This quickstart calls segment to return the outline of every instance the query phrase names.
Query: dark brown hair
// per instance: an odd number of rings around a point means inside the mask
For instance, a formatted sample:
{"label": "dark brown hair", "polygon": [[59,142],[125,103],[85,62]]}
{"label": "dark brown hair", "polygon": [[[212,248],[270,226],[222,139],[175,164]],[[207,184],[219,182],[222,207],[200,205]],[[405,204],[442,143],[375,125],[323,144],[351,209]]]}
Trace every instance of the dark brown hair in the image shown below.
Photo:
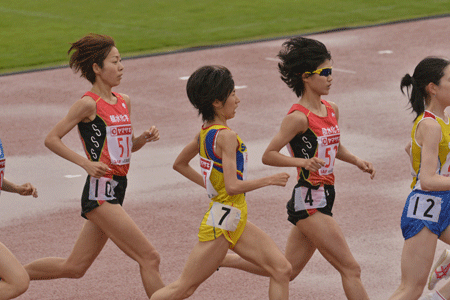
{"label": "dark brown hair", "polygon": [[114,40],[110,36],[104,35],[94,34],[90,34],[85,36],[79,40],[71,44],[68,54],[73,50],[76,51],[70,56],[69,66],[73,69],[75,73],[81,70],[81,77],[85,78],[93,84],[95,82],[96,76],[92,67],[95,62],[101,69],[103,66],[103,62],[115,44]]}

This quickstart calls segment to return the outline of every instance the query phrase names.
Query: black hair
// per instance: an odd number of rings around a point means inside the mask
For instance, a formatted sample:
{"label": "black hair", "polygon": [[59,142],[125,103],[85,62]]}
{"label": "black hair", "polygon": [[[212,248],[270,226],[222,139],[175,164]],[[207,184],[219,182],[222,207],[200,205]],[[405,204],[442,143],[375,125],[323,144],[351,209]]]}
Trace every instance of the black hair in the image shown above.
{"label": "black hair", "polygon": [[278,56],[282,60],[278,65],[279,71],[281,74],[281,78],[296,94],[299,98],[304,92],[305,88],[302,76],[305,72],[311,72],[316,70],[326,59],[331,60],[331,55],[324,44],[316,40],[302,37],[295,37],[284,42]]}
{"label": "black hair", "polygon": [[[425,105],[429,95],[426,89],[429,83],[433,83],[439,85],[440,81],[444,74],[444,70],[450,63],[448,60],[437,57],[425,57],[416,67],[412,76],[406,74],[401,81],[400,88],[403,94],[405,94],[404,89],[406,86],[406,90],[412,110],[417,114],[416,118],[425,111]],[[410,91],[410,87],[412,87],[411,94]]]}
{"label": "black hair", "polygon": [[186,88],[187,94],[190,102],[198,111],[204,121],[212,121],[215,117],[215,113],[213,105],[214,100],[218,100],[223,103],[225,102],[234,89],[234,81],[230,72],[226,67],[222,66],[208,65],[209,66],[204,66],[198,69],[189,77]]}

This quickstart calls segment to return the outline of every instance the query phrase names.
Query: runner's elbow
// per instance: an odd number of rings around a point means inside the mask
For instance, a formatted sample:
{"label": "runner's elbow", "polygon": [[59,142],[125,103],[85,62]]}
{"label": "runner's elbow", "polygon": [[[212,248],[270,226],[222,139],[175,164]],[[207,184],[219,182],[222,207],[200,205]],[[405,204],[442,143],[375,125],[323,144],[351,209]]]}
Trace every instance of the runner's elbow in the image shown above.
{"label": "runner's elbow", "polygon": [[236,186],[230,185],[232,186],[227,186],[226,184],[225,189],[226,191],[229,196],[234,196],[240,194],[241,194],[241,191],[240,193]]}

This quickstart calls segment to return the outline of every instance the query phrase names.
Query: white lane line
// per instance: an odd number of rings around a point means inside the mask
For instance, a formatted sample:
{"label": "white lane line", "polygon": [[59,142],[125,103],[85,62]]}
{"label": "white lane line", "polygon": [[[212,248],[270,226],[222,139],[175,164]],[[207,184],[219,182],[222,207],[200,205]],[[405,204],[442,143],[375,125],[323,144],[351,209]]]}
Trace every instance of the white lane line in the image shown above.
{"label": "white lane line", "polygon": [[[243,85],[241,86],[235,86],[235,89],[244,89],[248,87],[249,86]],[[184,81],[189,79],[189,76],[183,76],[178,78],[180,79],[178,80],[184,80]]]}
{"label": "white lane line", "polygon": [[394,52],[391,50],[380,50],[382,51],[378,51],[378,54],[382,55],[383,54],[391,54]]}
{"label": "white lane line", "polygon": [[83,175],[64,175],[65,178],[75,178],[80,177]]}
{"label": "white lane line", "polygon": [[333,73],[334,71],[338,72],[347,73],[353,74],[356,74],[356,72],[354,71],[342,69],[336,68],[333,67]]}
{"label": "white lane line", "polygon": [[265,60],[272,61],[280,62],[280,59],[278,58],[266,57]]}

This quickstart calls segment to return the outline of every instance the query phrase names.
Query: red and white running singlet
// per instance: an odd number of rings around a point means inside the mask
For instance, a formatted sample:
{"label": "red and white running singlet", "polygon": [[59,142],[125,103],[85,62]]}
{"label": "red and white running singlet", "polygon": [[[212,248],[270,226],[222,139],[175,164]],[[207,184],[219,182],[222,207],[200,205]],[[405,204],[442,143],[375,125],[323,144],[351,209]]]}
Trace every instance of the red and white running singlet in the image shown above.
{"label": "red and white running singlet", "polygon": [[92,161],[99,161],[108,165],[111,170],[107,172],[104,176],[109,177],[113,175],[126,176],[128,171],[130,162],[132,145],[132,129],[129,112],[126,103],[121,95],[113,92],[114,95],[117,99],[117,103],[112,105],[103,100],[101,97],[91,92],[86,92],[84,96],[88,96],[94,99],[96,103],[97,114],[94,120],[86,123],[82,122],[78,123],[78,129],[87,157]]}
{"label": "red and white running singlet", "polygon": [[334,176],[333,171],[336,155],[339,147],[340,137],[340,132],[334,110],[330,104],[324,100],[321,100],[326,107],[327,111],[327,117],[322,117],[318,116],[299,104],[294,104],[289,111],[288,115],[294,111],[299,111],[307,115],[309,127],[304,133],[296,135],[288,144],[287,147],[291,156],[300,158],[309,159],[313,157],[318,157],[325,161],[325,165],[316,172],[311,172],[303,168],[298,168],[298,181],[306,181],[313,185],[325,184],[330,185],[334,185]]}

